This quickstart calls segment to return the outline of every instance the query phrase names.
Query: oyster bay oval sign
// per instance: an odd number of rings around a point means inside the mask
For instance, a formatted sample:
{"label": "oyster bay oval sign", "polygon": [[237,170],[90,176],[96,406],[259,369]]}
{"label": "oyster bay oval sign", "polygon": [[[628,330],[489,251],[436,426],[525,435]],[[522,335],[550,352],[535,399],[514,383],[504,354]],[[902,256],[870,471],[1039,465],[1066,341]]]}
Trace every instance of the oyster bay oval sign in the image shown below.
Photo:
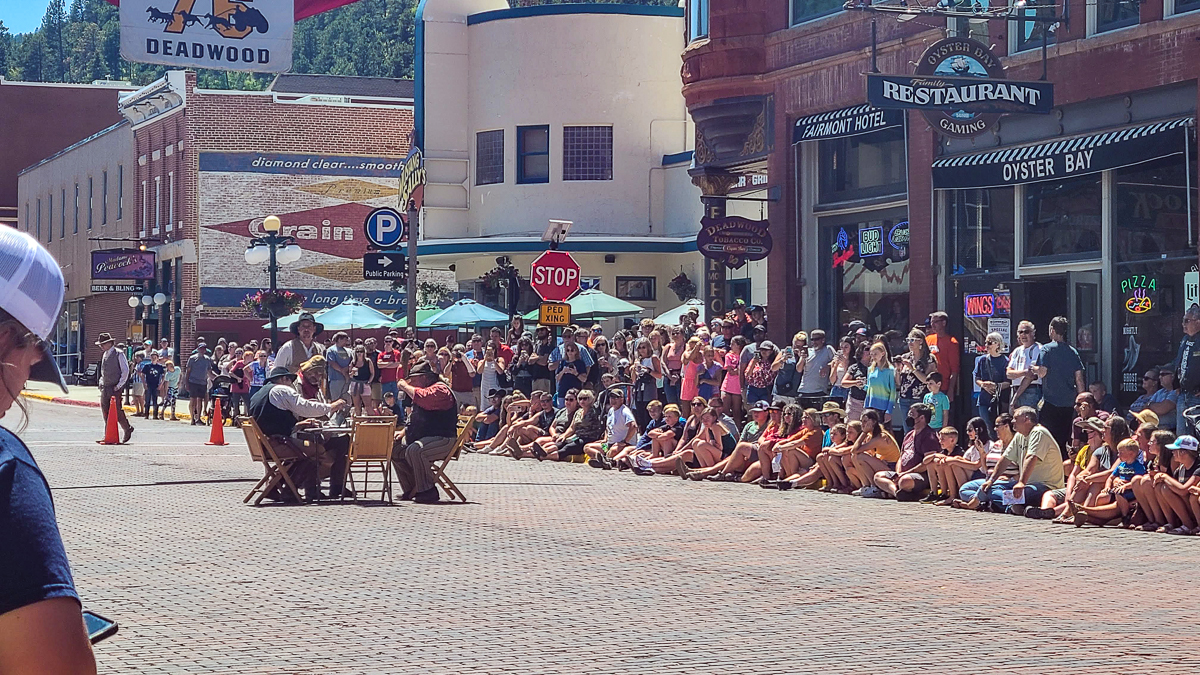
{"label": "oyster bay oval sign", "polygon": [[738,216],[728,216],[713,219],[707,216],[701,219],[701,229],[697,236],[697,248],[705,257],[720,261],[728,267],[733,268],[741,267],[749,260],[761,260],[768,256],[773,246],[772,238],[768,230],[768,221],[754,221]]}

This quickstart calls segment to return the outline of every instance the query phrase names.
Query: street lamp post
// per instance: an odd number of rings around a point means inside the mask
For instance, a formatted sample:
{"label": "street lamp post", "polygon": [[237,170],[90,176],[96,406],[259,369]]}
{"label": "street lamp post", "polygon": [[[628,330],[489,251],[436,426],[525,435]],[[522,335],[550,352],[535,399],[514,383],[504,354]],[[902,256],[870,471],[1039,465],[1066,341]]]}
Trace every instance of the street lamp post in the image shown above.
{"label": "street lamp post", "polygon": [[[273,295],[277,290],[277,274],[281,265],[294,262],[300,258],[301,250],[292,236],[280,236],[281,222],[277,216],[271,215],[263,220],[262,227],[268,234],[252,239],[245,253],[247,264],[258,265],[268,261],[269,290]],[[271,310],[270,314],[272,347],[278,350],[277,325],[277,314]]]}

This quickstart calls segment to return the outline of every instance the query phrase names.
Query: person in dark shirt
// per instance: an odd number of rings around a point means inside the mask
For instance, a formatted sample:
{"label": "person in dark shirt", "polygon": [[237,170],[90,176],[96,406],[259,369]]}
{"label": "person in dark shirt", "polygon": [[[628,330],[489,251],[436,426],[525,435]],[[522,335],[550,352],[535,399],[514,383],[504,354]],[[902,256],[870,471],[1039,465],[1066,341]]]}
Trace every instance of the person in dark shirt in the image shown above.
{"label": "person in dark shirt", "polygon": [[143,375],[145,382],[144,404],[145,418],[163,419],[159,395],[165,373],[165,367],[161,362],[157,352],[150,350],[150,361],[143,366]]}
{"label": "person in dark shirt", "polygon": [[1184,312],[1183,323],[1184,336],[1181,342],[1175,360],[1167,367],[1175,373],[1175,383],[1179,390],[1176,406],[1176,433],[1180,436],[1193,433],[1187,420],[1182,413],[1193,406],[1200,405],[1200,305],[1193,304]]}
{"label": "person in dark shirt", "polygon": [[901,454],[894,471],[882,471],[875,474],[874,482],[879,489],[901,501],[917,501],[929,486],[926,470],[927,466],[939,452],[941,445],[936,432],[929,425],[933,412],[931,407],[923,403],[910,406],[906,423],[913,428],[905,436],[901,446]]}
{"label": "person in dark shirt", "polygon": [[[0,428],[0,673],[96,673],[96,664],[81,616],[81,606],[57,523],[50,487],[24,442],[10,430]],[[58,262],[31,237],[12,228],[0,228],[0,263],[11,274],[0,282],[5,292],[0,293],[0,377],[6,385],[0,388],[0,418],[10,410],[18,393],[29,379],[55,384],[68,393],[48,343],[61,310],[65,285]]]}

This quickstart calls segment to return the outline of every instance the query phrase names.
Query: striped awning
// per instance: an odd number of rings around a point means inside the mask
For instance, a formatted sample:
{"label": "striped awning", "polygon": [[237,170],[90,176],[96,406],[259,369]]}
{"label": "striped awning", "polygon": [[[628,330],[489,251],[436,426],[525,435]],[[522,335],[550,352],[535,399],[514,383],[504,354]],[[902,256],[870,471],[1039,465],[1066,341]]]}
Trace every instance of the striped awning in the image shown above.
{"label": "striped awning", "polygon": [[793,134],[793,143],[829,139],[862,134],[902,125],[904,120],[904,111],[896,109],[882,109],[866,104],[802,117],[796,121]]}
{"label": "striped awning", "polygon": [[932,165],[934,187],[940,189],[983,188],[1058,179],[1127,166],[1185,152],[1186,130],[1195,120],[1189,117],[1138,125],[1102,132],[961,156],[947,157],[935,160]]}

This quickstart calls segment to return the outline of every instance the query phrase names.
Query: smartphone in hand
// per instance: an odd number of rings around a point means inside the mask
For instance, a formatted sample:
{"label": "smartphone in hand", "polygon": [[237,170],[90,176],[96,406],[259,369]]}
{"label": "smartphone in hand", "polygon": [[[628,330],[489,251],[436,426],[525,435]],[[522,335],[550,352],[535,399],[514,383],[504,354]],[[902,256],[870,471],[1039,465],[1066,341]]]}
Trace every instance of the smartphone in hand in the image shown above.
{"label": "smartphone in hand", "polygon": [[97,643],[113,635],[118,631],[118,624],[114,621],[88,610],[83,610],[82,614],[90,642],[93,644]]}

